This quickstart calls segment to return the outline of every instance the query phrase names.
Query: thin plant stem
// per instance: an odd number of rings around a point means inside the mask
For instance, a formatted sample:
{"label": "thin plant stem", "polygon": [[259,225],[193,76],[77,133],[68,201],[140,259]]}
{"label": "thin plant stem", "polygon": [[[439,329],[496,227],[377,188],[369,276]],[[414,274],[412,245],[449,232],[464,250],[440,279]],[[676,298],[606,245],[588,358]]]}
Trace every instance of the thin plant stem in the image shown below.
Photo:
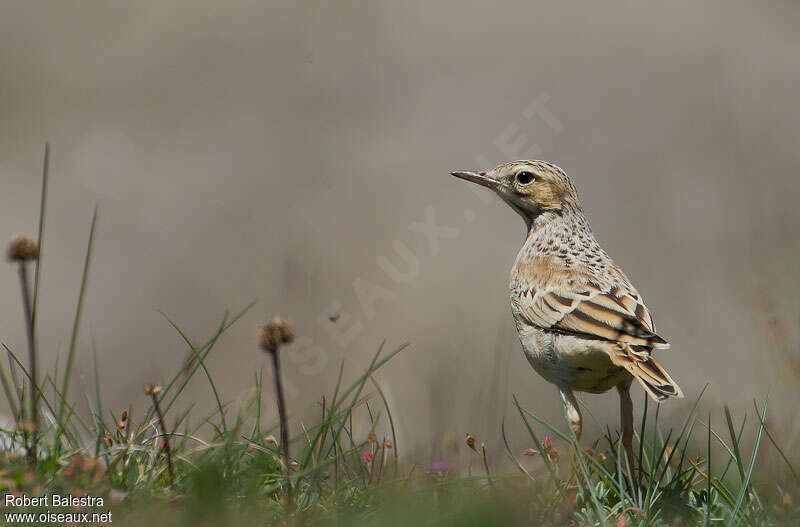
{"label": "thin plant stem", "polygon": [[91,223],[79,293],[68,352],[61,391],[63,395],[63,399],[59,405],[56,422],[57,428],[57,437],[59,438],[64,429],[63,420],[64,411],[69,388],[73,363],[76,350],[78,332],[79,330],[88,278],[89,270],[95,235],[99,208],[95,207]]}
{"label": "thin plant stem", "polygon": [[38,317],[38,304],[40,289],[40,281],[42,261],[43,241],[47,199],[48,189],[50,158],[50,144],[46,141],[43,159],[42,185],[41,192],[39,226],[37,242],[39,252],[39,256],[36,261],[35,266],[34,287],[32,313],[31,319],[35,330]]}
{"label": "thin plant stem", "polygon": [[280,373],[279,357],[278,350],[268,352],[272,359],[275,380],[276,394],[280,425],[280,432],[282,453],[284,469],[286,473],[286,488],[285,501],[288,513],[293,503],[292,486],[289,476],[290,461],[289,454],[289,449],[288,426],[283,388]]}
{"label": "thin plant stem", "polygon": [[31,382],[30,383],[29,417],[31,438],[28,450],[28,456],[31,464],[35,464],[37,459],[38,427],[38,390],[37,361],[31,299],[28,283],[27,268],[25,262],[20,262],[19,267],[19,271],[27,333]]}
{"label": "thin plant stem", "polygon": [[171,483],[174,483],[175,476],[171,456],[170,442],[169,441],[170,437],[166,427],[163,415],[160,408],[157,395],[155,391],[151,391],[150,395],[152,399],[155,412],[158,419],[162,434],[164,438],[164,451],[166,456]]}
{"label": "thin plant stem", "polygon": [[488,483],[490,487],[493,487],[494,485],[490,471],[486,451],[485,444],[481,443],[481,456],[482,460],[486,473]]}

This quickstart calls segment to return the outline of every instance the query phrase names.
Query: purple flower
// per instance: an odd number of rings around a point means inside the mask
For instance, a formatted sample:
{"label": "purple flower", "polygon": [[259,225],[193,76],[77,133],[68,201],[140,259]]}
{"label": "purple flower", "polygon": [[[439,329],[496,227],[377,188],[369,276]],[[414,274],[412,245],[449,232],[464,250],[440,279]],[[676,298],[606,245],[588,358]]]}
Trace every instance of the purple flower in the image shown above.
{"label": "purple flower", "polygon": [[451,469],[451,464],[447,461],[441,460],[433,462],[430,466],[428,470],[429,474],[442,475],[446,475]]}

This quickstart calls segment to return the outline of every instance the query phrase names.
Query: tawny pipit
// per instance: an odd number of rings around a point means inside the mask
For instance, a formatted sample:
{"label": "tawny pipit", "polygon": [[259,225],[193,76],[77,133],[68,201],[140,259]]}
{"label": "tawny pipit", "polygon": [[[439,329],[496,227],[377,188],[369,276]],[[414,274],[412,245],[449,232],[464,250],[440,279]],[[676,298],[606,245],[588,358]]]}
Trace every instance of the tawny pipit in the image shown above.
{"label": "tawny pipit", "polygon": [[504,164],[486,173],[458,171],[451,175],[491,188],[524,219],[528,229],[527,237],[514,263],[510,278],[510,292],[513,315],[523,349],[528,360],[537,373],[558,387],[571,425],[577,437],[581,436],[582,416],[573,392],[603,393],[616,386],[619,393],[623,444],[632,465],[633,407],[629,391],[633,378],[637,380],[654,400],[661,401],[669,397],[683,397],[680,388],[651,356],[654,350],[670,348],[668,342],[656,334],[653,320],[641,297],[622,271],[598,244],[584,215],[573,183],[560,167],[542,161],[518,161]]}

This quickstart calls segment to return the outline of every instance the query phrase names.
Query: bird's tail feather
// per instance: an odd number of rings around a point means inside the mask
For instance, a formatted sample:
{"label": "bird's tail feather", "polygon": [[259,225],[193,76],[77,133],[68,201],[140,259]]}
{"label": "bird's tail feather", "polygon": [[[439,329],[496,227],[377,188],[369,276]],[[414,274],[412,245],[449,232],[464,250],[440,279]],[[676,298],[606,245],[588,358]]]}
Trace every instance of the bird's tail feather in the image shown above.
{"label": "bird's tail feather", "polygon": [[670,376],[650,355],[651,350],[646,347],[621,343],[611,355],[612,362],[617,365],[623,367],[636,378],[650,396],[657,401],[662,401],[670,397],[683,398],[684,396],[679,386],[674,382]]}

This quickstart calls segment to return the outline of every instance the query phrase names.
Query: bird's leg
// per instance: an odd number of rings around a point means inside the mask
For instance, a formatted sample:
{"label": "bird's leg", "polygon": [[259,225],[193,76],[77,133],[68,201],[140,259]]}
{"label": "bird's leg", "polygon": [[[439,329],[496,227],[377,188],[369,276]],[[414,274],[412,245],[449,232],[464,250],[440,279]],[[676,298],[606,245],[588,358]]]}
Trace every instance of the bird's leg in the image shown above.
{"label": "bird's leg", "polygon": [[576,400],[572,390],[567,386],[560,386],[559,391],[564,404],[567,418],[575,435],[575,450],[570,452],[571,468],[571,475],[569,479],[569,483],[577,476],[576,465],[576,458],[579,454],[579,442],[582,430],[582,418],[577,400]]}
{"label": "bird's leg", "polygon": [[576,442],[580,440],[582,429],[582,418],[577,400],[576,400],[572,390],[568,386],[559,387],[560,394],[565,406],[566,414],[576,438]]}
{"label": "bird's leg", "polygon": [[632,474],[634,467],[634,458],[632,446],[633,428],[633,405],[630,393],[631,380],[627,382],[617,385],[620,401],[620,409],[621,429],[622,441],[625,452],[628,458],[628,464]]}

